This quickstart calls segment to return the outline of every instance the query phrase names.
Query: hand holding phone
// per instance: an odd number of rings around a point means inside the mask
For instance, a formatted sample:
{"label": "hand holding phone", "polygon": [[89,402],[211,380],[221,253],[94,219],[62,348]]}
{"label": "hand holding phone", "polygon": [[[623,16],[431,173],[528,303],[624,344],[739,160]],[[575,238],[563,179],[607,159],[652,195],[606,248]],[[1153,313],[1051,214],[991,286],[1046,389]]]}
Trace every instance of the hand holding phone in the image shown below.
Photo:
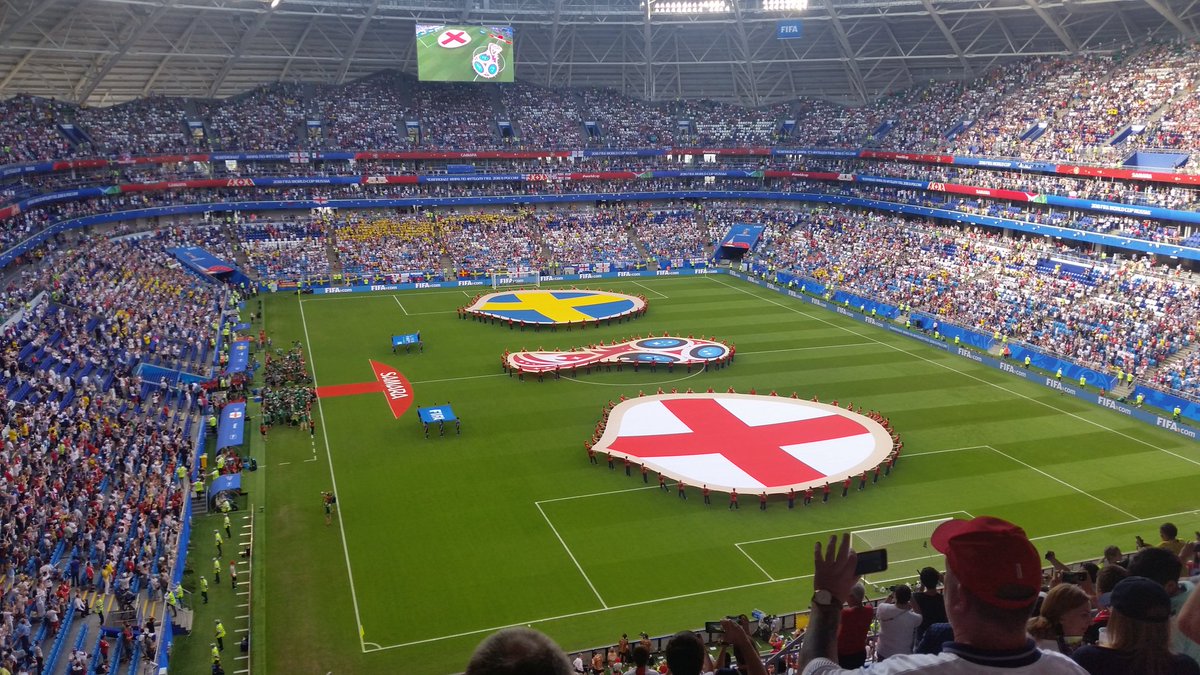
{"label": "hand holding phone", "polygon": [[877,549],[873,550],[857,553],[857,561],[854,574],[860,576],[885,571],[888,566],[888,558],[886,549]]}

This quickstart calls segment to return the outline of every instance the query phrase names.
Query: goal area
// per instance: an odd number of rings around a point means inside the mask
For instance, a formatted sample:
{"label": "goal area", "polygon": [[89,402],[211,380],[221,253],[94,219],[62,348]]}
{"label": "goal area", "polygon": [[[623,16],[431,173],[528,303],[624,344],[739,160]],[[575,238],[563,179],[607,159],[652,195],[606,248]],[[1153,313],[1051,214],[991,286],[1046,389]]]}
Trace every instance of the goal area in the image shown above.
{"label": "goal area", "polygon": [[513,269],[502,268],[490,270],[491,286],[494,289],[517,286],[526,287],[540,288],[541,275],[538,271],[523,269]]}
{"label": "goal area", "polygon": [[858,552],[884,548],[888,550],[888,570],[875,574],[876,579],[915,579],[919,570],[926,566],[941,567],[941,555],[932,547],[930,540],[937,527],[957,514],[952,514],[940,518],[851,531],[851,547]]}

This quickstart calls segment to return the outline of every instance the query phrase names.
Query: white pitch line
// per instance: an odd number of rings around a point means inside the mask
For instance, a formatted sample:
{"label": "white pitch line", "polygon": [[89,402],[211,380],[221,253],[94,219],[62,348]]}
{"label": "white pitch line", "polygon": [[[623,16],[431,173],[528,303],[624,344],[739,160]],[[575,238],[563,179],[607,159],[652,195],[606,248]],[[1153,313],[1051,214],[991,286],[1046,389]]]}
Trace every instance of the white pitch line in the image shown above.
{"label": "white pitch line", "polygon": [[404,313],[407,317],[410,314],[399,300],[398,296],[393,295],[392,298]]}
{"label": "white pitch line", "polygon": [[833,345],[825,345],[801,347],[786,348],[770,350],[765,350],[738,352],[736,356],[778,353],[830,349],[837,349],[860,346],[872,346],[876,344],[875,342],[861,342],[859,343],[849,343]]}
{"label": "white pitch line", "polygon": [[411,382],[412,385],[459,381],[499,377],[505,376],[504,372],[495,374],[456,377]]}
{"label": "white pitch line", "polygon": [[865,530],[882,526],[912,522],[923,522],[946,516],[952,516],[960,514],[970,515],[967,511],[957,511],[907,517],[899,519],[834,528],[777,536],[766,538],[736,542],[735,545],[743,545],[777,541],[786,539],[824,534],[833,532]]}
{"label": "white pitch line", "polygon": [[634,281],[632,284],[638,286],[647,291],[655,294],[662,299],[668,299],[670,297],[654,289],[648,287],[638,282]]}
{"label": "white pitch line", "polygon": [[646,485],[641,487],[631,488],[578,495],[546,499],[535,501],[537,505],[548,503],[580,499],[639,491],[658,488],[654,485]]}
{"label": "white pitch line", "polygon": [[992,446],[988,446],[991,450],[1004,457],[1061,484],[1133,519],[1137,519],[1137,516],[1106,501],[1090,493],[1048,473],[1023,461],[1009,455]]}
{"label": "white pitch line", "polygon": [[1134,519],[1116,523],[1103,525],[1046,535],[1042,535],[1029,538],[1034,541],[1058,537],[1068,536],[1110,528],[1147,522],[1155,522],[1186,515],[1192,515],[1200,513],[1200,509],[1195,510],[1185,511]]}
{"label": "white pitch line", "polygon": [[885,347],[971,379],[988,386],[1042,406],[1158,451],[1172,456],[1200,467],[1200,460],[1193,459],[1155,445],[1145,440],[1111,428],[1072,412],[1058,408],[1051,404],[938,361],[904,349],[827,320],[822,317],[753,293],[749,291],[723,282],[710,275],[712,281],[726,287],[836,328]]}
{"label": "white pitch line", "polygon": [[[355,630],[362,626],[361,614],[359,609],[348,549],[347,539],[342,515],[345,505],[343,496],[343,503],[336,509],[345,560],[355,616]],[[324,416],[322,400],[318,397],[317,401],[331,478],[331,486],[335,495],[340,492],[337,486],[331,450],[327,432],[328,425]],[[308,363],[312,370],[314,389],[318,386],[317,374],[313,344],[309,335],[303,303],[300,303],[300,310],[305,337],[305,343],[309,346],[308,355]],[[360,648],[365,650],[365,646],[360,635]]]}
{"label": "white pitch line", "polygon": [[671,384],[688,380],[697,376],[706,371],[706,365],[702,365],[696,372],[675,379],[647,382],[611,383],[596,382],[580,379],[576,376],[565,376],[561,379],[581,384],[596,386],[625,387],[654,386],[666,384]]}
{"label": "white pitch line", "polygon": [[969,446],[958,448],[921,452],[906,452],[901,454],[900,459],[911,457],[942,454],[979,449],[988,449],[992,446],[982,445],[976,446]]}
{"label": "white pitch line", "polygon": [[535,505],[554,534],[593,592],[604,609],[609,608],[596,588],[572,552],[542,508],[540,504],[535,503]]}
{"label": "white pitch line", "polygon": [[[588,610],[531,620],[520,621],[508,624],[437,637],[381,647],[365,651],[380,651],[419,645],[493,632],[506,628],[558,621],[606,612],[615,611],[654,604],[774,584],[790,582],[811,578],[811,573],[787,578],[745,584],[623,604],[601,609]],[[1072,535],[1080,533],[1142,522],[1155,522],[1172,517],[1200,513],[1200,509],[1098,526],[1036,537],[1031,537],[1032,541]],[[815,532],[814,534],[850,530],[832,529]],[[971,515],[964,511],[954,512]]]}
{"label": "white pitch line", "polygon": [[741,553],[757,568],[771,581],[775,581],[774,577],[769,573],[751,556],[747,552],[741,548],[740,544],[735,544],[735,548]]}

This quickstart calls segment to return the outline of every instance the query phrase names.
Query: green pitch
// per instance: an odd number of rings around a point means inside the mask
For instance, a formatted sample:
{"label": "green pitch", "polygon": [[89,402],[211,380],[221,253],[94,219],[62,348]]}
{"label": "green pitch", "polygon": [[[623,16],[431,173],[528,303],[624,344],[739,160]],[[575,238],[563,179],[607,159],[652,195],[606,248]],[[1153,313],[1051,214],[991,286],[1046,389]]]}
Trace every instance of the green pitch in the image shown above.
{"label": "green pitch", "polygon": [[514,62],[513,33],[508,27],[454,26],[430,26],[418,25],[416,44],[419,79],[423,81],[450,81],[513,82],[515,74]]}
{"label": "green pitch", "polygon": [[[1098,557],[1107,543],[1131,549],[1136,533],[1154,541],[1159,523],[1171,519],[1187,534],[1200,527],[1192,492],[1200,467],[1196,444],[1117,414],[732,278],[723,277],[601,282],[594,287],[646,295],[651,307],[643,319],[585,332],[524,332],[457,319],[455,309],[469,300],[461,290],[265,298],[265,326],[277,346],[303,341],[320,386],[372,381],[371,358],[395,367],[411,381],[418,406],[451,402],[463,422],[463,435],[424,439],[413,409],[395,421],[380,393],[323,399],[315,439],[295,429],[274,429],[265,445],[255,432],[250,447],[261,469],[251,477],[249,501],[254,512],[253,673],[456,673],[483,636],[503,626],[529,624],[549,634],[569,651],[611,644],[624,632],[664,635],[736,612],[792,612],[808,605],[813,542],[831,533],[963,515],[1000,515],[1025,527],[1041,550],[1054,549],[1063,561]],[[778,500],[763,514],[751,503],[732,513],[721,496],[707,509],[694,491],[687,501],[588,460],[583,449],[605,402],[662,387],[815,394],[885,412],[906,443],[893,475],[849,497],[790,511]],[[663,332],[717,337],[737,344],[737,360],[729,369],[695,374],[603,373],[569,381],[521,382],[502,374],[498,360],[505,349],[562,347]],[[890,571],[870,579],[877,585],[913,580],[919,567],[942,560],[908,544],[897,549]],[[173,665],[207,673],[207,632],[177,644]],[[419,330],[426,343],[424,354],[391,354],[389,335]],[[339,512],[327,527],[319,491],[337,488]],[[194,548],[198,568],[211,557],[204,537]],[[202,607],[197,626],[212,626]]]}

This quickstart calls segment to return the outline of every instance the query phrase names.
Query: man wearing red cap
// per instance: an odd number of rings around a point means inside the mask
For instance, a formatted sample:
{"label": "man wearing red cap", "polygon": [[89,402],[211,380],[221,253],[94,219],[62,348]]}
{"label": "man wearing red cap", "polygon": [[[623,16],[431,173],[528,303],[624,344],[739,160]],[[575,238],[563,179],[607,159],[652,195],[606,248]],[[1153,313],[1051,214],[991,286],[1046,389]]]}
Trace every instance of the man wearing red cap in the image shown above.
{"label": "man wearing red cap", "polygon": [[[946,608],[956,641],[945,644],[941,654],[900,654],[873,665],[871,675],[889,675],[914,672],[946,674],[1003,673],[1011,675],[1081,675],[1086,672],[1067,657],[1057,653],[1042,652],[1026,634],[1025,623],[1038,596],[1042,579],[1039,555],[1021,528],[997,518],[981,517],[969,521],[950,520],[937,527],[931,539],[934,548],[946,556],[945,595]],[[814,571],[814,592],[810,621],[801,652],[803,675],[831,675],[847,672],[836,664],[836,638],[841,606],[859,577],[854,572],[858,555],[850,548],[849,535],[844,533],[840,542],[833,536],[825,549],[816,544]]]}

